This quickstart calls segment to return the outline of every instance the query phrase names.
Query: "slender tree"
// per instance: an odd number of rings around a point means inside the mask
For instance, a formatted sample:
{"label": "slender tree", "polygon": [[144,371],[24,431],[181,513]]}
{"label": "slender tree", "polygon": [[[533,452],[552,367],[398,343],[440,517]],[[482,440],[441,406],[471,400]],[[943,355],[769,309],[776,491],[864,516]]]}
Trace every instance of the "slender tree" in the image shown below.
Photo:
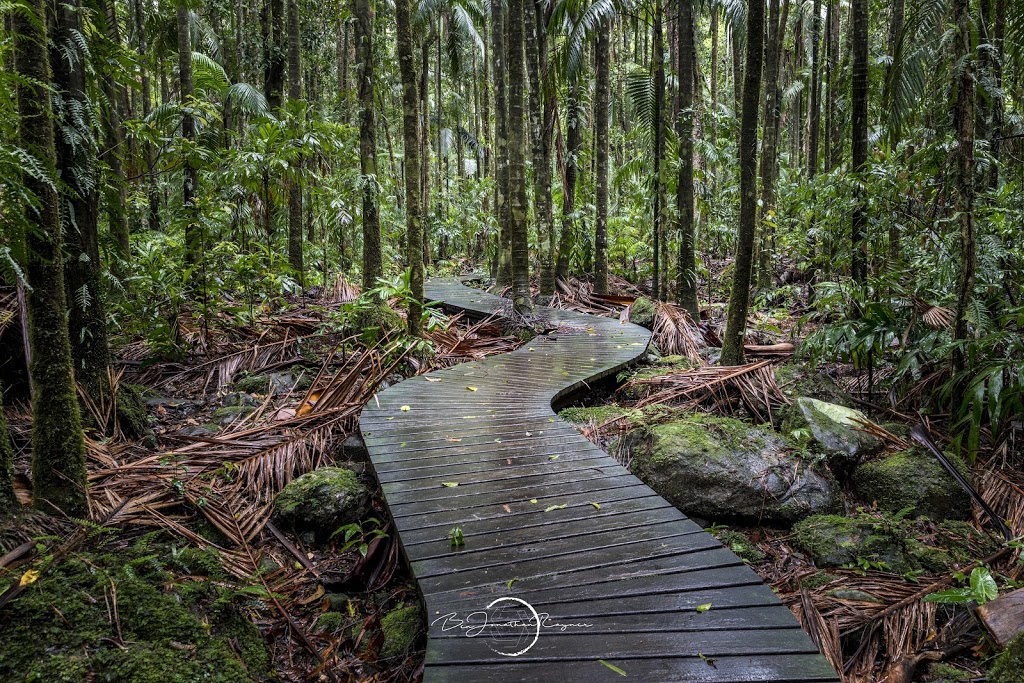
{"label": "slender tree", "polygon": [[[178,0],[176,8],[180,94],[182,111],[181,134],[188,145],[194,144],[196,137],[196,125],[189,101],[193,94],[193,79],[190,12],[185,0]],[[189,264],[194,266],[200,263],[203,246],[202,229],[195,212],[194,199],[198,184],[198,172],[189,154],[185,161],[182,191],[182,203],[185,208],[186,216],[185,232],[186,256]]]}
{"label": "slender tree", "polygon": [[662,277],[661,268],[661,245],[665,237],[663,223],[665,187],[665,137],[666,131],[664,123],[665,95],[664,42],[664,12],[661,0],[655,0],[655,11],[653,29],[654,37],[653,42],[652,66],[654,93],[653,128],[654,193],[653,201],[652,248],[652,294],[656,300],[664,296],[662,289],[667,292],[668,287],[661,287],[661,277],[667,278],[667,272]]}
{"label": "slender tree", "polygon": [[[85,451],[70,348],[63,270],[61,221],[59,199],[53,183],[36,173],[23,178],[24,184],[36,201],[30,210],[32,224],[25,234],[27,301],[32,362],[30,369],[32,388],[32,471],[34,505],[46,511],[59,510],[68,515],[83,516],[87,513]],[[23,11],[14,13],[14,45],[16,69],[19,76],[16,89],[20,119],[20,146],[37,160],[50,179],[56,177],[54,160],[56,156],[48,83],[51,75],[47,50],[46,14],[44,0],[28,0]]]}
{"label": "slender tree", "polygon": [[527,310],[531,308],[529,281],[526,178],[525,174],[526,140],[524,93],[526,89],[525,57],[525,23],[524,0],[508,0],[508,84],[507,98],[508,116],[508,147],[509,219],[511,247],[512,297],[517,310]]}
{"label": "slender tree", "polygon": [[[859,175],[865,172],[867,163],[868,107],[868,0],[852,0],[851,8],[852,86],[851,106],[852,112],[852,170]],[[851,274],[856,282],[863,283],[867,275],[867,207],[862,183],[857,183],[856,202],[852,212],[851,229]]]}
{"label": "slender tree", "polygon": [[[303,187],[297,174],[293,174],[286,183],[288,207],[288,245],[289,265],[299,276],[300,282],[304,282],[302,204]],[[287,0],[287,42],[288,96],[289,100],[299,100],[301,96],[300,55],[300,24],[298,0]],[[302,166],[301,156],[296,164],[300,171]]]}
{"label": "slender tree", "polygon": [[414,300],[408,312],[408,327],[410,336],[422,335],[423,261],[422,233],[420,202],[421,192],[419,175],[420,127],[417,86],[417,80],[412,29],[412,12],[410,0],[395,0],[396,29],[396,49],[399,63],[402,88],[403,136],[405,164],[404,184],[406,211],[406,257],[410,273],[410,285]]}
{"label": "slender tree", "polygon": [[[114,238],[118,257],[122,260],[130,259],[130,242],[125,209],[127,203],[126,176],[124,169],[124,120],[127,107],[124,88],[116,82],[112,71],[108,70],[103,74],[102,87],[106,105],[103,118],[105,141],[101,157],[109,170],[104,197],[110,232]],[[115,45],[119,46],[121,42],[116,3],[112,0],[100,0],[101,17],[107,38]],[[120,264],[115,264],[116,271]]]}
{"label": "slender tree", "polygon": [[[957,26],[957,50],[960,62],[954,117],[955,130],[957,139],[957,168],[955,190],[956,206],[960,227],[960,258],[957,291],[956,318],[953,333],[954,339],[963,340],[967,338],[967,315],[973,293],[977,260],[977,254],[974,215],[975,182],[974,173],[975,111],[975,66],[973,58],[972,29],[969,0],[957,0],[954,6],[954,15]],[[963,352],[958,348],[953,355],[954,369],[960,370],[966,361]]]}
{"label": "slender tree", "polygon": [[18,504],[14,488],[14,451],[9,435],[8,425],[3,407],[3,387],[0,385],[0,517],[15,510]]}
{"label": "slender tree", "polygon": [[561,230],[559,241],[556,268],[556,280],[565,280],[569,277],[570,263],[574,246],[575,214],[575,199],[579,167],[579,158],[582,148],[582,122],[580,118],[580,86],[578,73],[568,74],[568,96],[566,108],[566,147],[565,154]]}
{"label": "slender tree", "polygon": [[540,296],[549,297],[554,293],[554,227],[551,188],[551,149],[553,122],[553,94],[548,71],[546,24],[542,5],[531,0],[525,1],[533,6],[524,8],[526,16],[526,42],[530,74],[530,114],[533,172],[534,210],[538,233],[538,241]]}
{"label": "slender tree", "polygon": [[679,161],[676,202],[679,240],[680,244],[679,261],[678,302],[695,321],[699,319],[696,273],[696,256],[694,220],[694,124],[694,84],[695,80],[694,45],[694,0],[678,0],[678,44],[679,115],[677,119],[677,129]]}
{"label": "slender tree", "polygon": [[749,0],[747,8],[746,57],[738,159],[740,170],[740,211],[736,242],[736,256],[721,358],[721,365],[740,365],[744,358],[744,340],[749,302],[756,215],[757,127],[762,71],[765,13],[764,0]]}
{"label": "slender tree", "polygon": [[596,198],[594,280],[594,291],[600,295],[608,292],[608,272],[607,247],[609,171],[608,167],[609,141],[610,69],[610,41],[611,17],[604,17],[597,30],[597,38],[595,68],[595,96],[594,100],[596,157],[595,173],[596,177]]}
{"label": "slender tree", "polygon": [[[360,135],[360,166],[362,177],[363,278],[363,286],[365,291],[375,286],[378,278],[383,275],[382,252],[376,186],[377,165],[376,160],[376,123],[374,99],[373,38],[375,15],[373,0],[356,0],[356,37],[358,70],[358,88]],[[407,148],[406,161],[408,170],[409,157]]]}
{"label": "slender tree", "polygon": [[495,211],[498,224],[498,242],[496,246],[496,282],[500,287],[511,283],[511,234],[509,202],[508,129],[508,113],[506,79],[507,72],[506,55],[506,31],[503,0],[491,0],[492,70],[494,82],[495,138]]}

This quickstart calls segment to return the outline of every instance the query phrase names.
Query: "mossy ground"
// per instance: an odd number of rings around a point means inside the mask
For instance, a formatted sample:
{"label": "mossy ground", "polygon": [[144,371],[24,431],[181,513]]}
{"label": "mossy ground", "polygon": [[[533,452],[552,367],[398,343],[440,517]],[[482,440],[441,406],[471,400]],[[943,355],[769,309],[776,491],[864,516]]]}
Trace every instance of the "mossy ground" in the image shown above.
{"label": "mossy ground", "polygon": [[409,605],[392,610],[381,619],[381,627],[384,637],[384,642],[381,652],[381,657],[386,658],[401,656],[411,650],[423,629],[424,618],[421,609],[415,605]]}
{"label": "mossy ground", "polygon": [[989,675],[989,683],[1024,683],[1024,635],[1018,635],[995,660]]}
{"label": "mossy ground", "polygon": [[225,577],[215,553],[157,542],[150,536],[125,549],[111,540],[44,571],[40,579],[3,610],[4,637],[0,642],[0,680],[54,683],[92,680],[131,683],[192,683],[199,680],[217,683],[244,683],[267,680],[270,673],[269,655],[260,632],[242,612],[244,600],[218,583]]}

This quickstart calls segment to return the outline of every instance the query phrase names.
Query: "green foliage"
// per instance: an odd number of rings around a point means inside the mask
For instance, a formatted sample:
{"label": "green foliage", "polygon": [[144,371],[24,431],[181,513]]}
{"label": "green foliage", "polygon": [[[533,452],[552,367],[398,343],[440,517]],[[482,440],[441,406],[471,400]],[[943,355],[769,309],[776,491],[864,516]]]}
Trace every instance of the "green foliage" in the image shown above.
{"label": "green foliage", "polygon": [[339,535],[343,536],[344,545],[338,550],[343,553],[353,547],[357,547],[360,554],[365,557],[369,548],[369,544],[374,540],[388,536],[381,528],[381,522],[376,518],[370,518],[359,523],[351,523],[339,528],[332,533],[330,539]]}
{"label": "green foliage", "polygon": [[955,573],[957,580],[962,583],[967,582],[966,586],[939,591],[924,597],[924,602],[933,602],[945,604],[959,604],[971,602],[981,605],[998,597],[999,588],[995,579],[986,567],[975,567],[968,578],[961,573]]}

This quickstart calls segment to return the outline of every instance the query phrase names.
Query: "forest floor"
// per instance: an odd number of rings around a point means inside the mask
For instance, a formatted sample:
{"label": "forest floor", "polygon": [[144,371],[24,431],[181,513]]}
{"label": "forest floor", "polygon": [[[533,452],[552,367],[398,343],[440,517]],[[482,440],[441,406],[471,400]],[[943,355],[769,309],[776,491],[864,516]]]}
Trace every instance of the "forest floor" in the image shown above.
{"label": "forest floor", "polygon": [[[186,354],[154,361],[154,349],[142,340],[118,348],[118,404],[91,406],[88,460],[92,521],[62,520],[28,511],[0,525],[0,605],[6,626],[0,648],[0,680],[81,681],[100,674],[111,680],[170,683],[193,681],[409,681],[421,676],[423,653],[416,592],[388,529],[387,515],[356,430],[359,410],[380,388],[432,369],[515,349],[529,333],[494,320],[472,325],[456,316],[427,334],[431,350],[409,348],[396,315],[381,307],[355,310],[356,291],[343,283],[316,300],[296,300],[282,310],[258,311],[244,324],[224,317],[202,326],[186,315],[176,322]],[[839,363],[813,367],[792,357],[806,300],[796,285],[752,313],[749,365],[724,371],[715,365],[722,304],[705,304],[706,318],[695,323],[670,304],[653,304],[625,281],[614,281],[616,295],[597,298],[585,282],[562,284],[552,306],[630,319],[653,329],[655,347],[644,363],[600,386],[561,413],[657,489],[657,472],[643,471],[643,447],[664,428],[699,428],[695,434],[761,429],[795,468],[819,469],[837,492],[829,510],[797,522],[692,510],[672,496],[670,481],[660,493],[706,526],[776,589],[847,681],[963,680],[984,674],[991,651],[969,609],[921,600],[926,594],[954,586],[984,558],[1005,584],[1019,579],[1018,554],[993,539],[968,500],[954,497],[949,519],[922,517],[867,499],[849,469],[831,473],[808,425],[792,422],[794,402],[806,395],[865,410],[865,423],[856,427],[880,444],[854,466],[890,461],[911,449],[912,415],[882,407],[863,374]],[[1024,524],[1023,484],[988,460],[969,469],[982,496],[1004,517]],[[19,493],[28,502],[30,418],[22,404],[7,408],[18,456]],[[295,492],[305,515],[289,514]],[[824,537],[832,547],[807,547]],[[338,478],[321,485],[327,471]]]}
{"label": "forest floor", "polygon": [[[380,310],[350,311],[356,290],[345,286],[318,300],[296,300],[283,311],[261,312],[249,326],[223,319],[204,329],[186,317],[176,322],[188,353],[177,359],[154,361],[151,346],[140,341],[118,349],[118,405],[93,406],[90,423],[110,425],[106,435],[92,428],[87,439],[91,521],[59,519],[29,511],[0,522],[0,603],[5,625],[0,650],[0,680],[84,681],[94,679],[168,683],[258,681],[405,681],[418,679],[423,659],[418,597],[389,531],[386,511],[356,429],[359,411],[375,392],[413,374],[517,348],[522,342],[494,323],[470,324],[456,316],[427,334],[431,350],[410,352],[397,315]],[[31,421],[26,408],[15,405],[7,410],[16,450],[19,498],[30,503],[29,464]],[[329,471],[353,472],[349,501],[328,486],[302,488],[302,483]],[[297,499],[307,518],[327,507],[327,514],[308,524],[280,502]]]}

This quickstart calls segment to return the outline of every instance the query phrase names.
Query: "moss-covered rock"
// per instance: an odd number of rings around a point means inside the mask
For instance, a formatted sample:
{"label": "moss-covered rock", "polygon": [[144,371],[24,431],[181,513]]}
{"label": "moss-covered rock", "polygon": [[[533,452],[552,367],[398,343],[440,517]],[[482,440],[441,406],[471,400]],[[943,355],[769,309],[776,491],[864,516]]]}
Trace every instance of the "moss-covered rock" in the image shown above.
{"label": "moss-covered rock", "polygon": [[866,416],[860,411],[843,405],[821,401],[810,397],[799,397],[796,402],[797,415],[790,411],[784,424],[791,435],[798,429],[808,430],[821,451],[830,456],[830,464],[839,469],[847,470],[865,457],[877,453],[883,448],[883,444],[875,437],[859,430],[860,421],[867,421]]}
{"label": "moss-covered rock", "polygon": [[367,514],[369,507],[369,493],[352,470],[339,467],[324,467],[302,476],[287,485],[277,498],[275,505],[279,519],[294,528],[313,531],[318,539],[325,540],[338,528],[350,523],[358,522]]}
{"label": "moss-covered rock", "polygon": [[789,452],[783,439],[766,427],[756,427],[735,419],[697,414],[631,432],[622,439],[621,452],[631,457],[631,470],[668,500],[688,514],[705,518],[771,522],[789,524],[810,514],[837,511],[841,504],[836,484],[826,470]]}
{"label": "moss-covered rock", "polygon": [[406,321],[397,311],[387,306],[381,305],[364,308],[358,311],[354,317],[353,324],[354,329],[359,332],[361,341],[367,345],[373,345],[382,338],[392,333],[405,329]]}
{"label": "moss-covered rock", "polygon": [[629,312],[629,322],[642,326],[648,329],[653,329],[657,310],[656,305],[653,301],[645,297],[638,297],[630,307]]}
{"label": "moss-covered rock", "polygon": [[601,424],[606,421],[631,414],[631,410],[610,404],[591,406],[566,408],[558,413],[561,418],[576,425],[582,425]]}
{"label": "moss-covered rock", "polygon": [[909,558],[901,536],[897,529],[886,523],[886,519],[863,515],[849,517],[837,515],[816,515],[797,523],[793,530],[793,544],[806,553],[818,567],[839,567],[867,562],[901,573],[917,569],[918,565]]}
{"label": "moss-covered rock", "polygon": [[997,656],[989,673],[988,683],[1024,683],[1024,635],[1019,635],[1011,641],[1005,650]]}
{"label": "moss-covered rock", "polygon": [[[0,642],[0,680],[47,683],[95,680],[131,683],[191,683],[198,680],[216,683],[247,683],[267,680],[271,663],[262,637],[257,628],[234,607],[232,594],[208,581],[178,583],[166,570],[169,561],[183,552],[164,546],[155,548],[147,546],[108,554],[83,553],[48,570],[3,612],[4,637]],[[116,602],[118,620],[110,620],[110,606]]]}
{"label": "moss-covered rock", "polygon": [[215,423],[224,426],[230,425],[240,420],[255,411],[255,407],[248,405],[236,405],[232,406],[225,406],[217,409],[212,413],[211,418]]}
{"label": "moss-covered rock", "polygon": [[381,620],[381,627],[384,637],[384,643],[381,650],[381,658],[389,658],[403,656],[411,650],[423,629],[424,616],[418,606],[413,605],[400,607],[389,612]]}
{"label": "moss-covered rock", "polygon": [[[923,515],[937,521],[948,519],[966,520],[970,515],[970,497],[934,457],[918,449],[910,449],[858,466],[854,473],[854,483],[857,494],[868,503],[876,503],[880,509],[895,513],[909,508],[912,515]],[[964,475],[968,474],[966,466],[956,456],[946,455]]]}
{"label": "moss-covered rock", "polygon": [[958,683],[965,681],[973,680],[976,676],[972,672],[941,662],[936,662],[929,665],[927,671],[927,681],[930,683]]}

